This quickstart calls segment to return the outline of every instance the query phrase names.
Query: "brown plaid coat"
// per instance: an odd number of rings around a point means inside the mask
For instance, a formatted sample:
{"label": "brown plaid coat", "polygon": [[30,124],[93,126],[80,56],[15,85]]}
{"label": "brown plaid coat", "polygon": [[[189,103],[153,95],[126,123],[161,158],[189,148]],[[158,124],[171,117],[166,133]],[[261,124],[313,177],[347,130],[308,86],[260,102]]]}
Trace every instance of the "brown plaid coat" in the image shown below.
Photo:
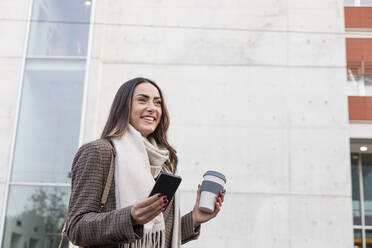
{"label": "brown plaid coat", "polygon": [[[107,140],[99,139],[84,145],[79,149],[73,161],[72,170],[72,176],[71,193],[68,211],[67,235],[70,240],[77,243],[89,245],[89,247],[118,247],[119,243],[125,243],[132,242],[143,237],[143,225],[133,225],[130,213],[131,206],[121,209],[116,209],[115,194],[115,182],[113,180],[105,207],[100,213],[100,202],[110,166],[111,156],[112,152],[116,152]],[[181,224],[182,244],[199,237],[199,230],[194,231],[191,212],[181,217]],[[166,248],[171,247],[171,241],[173,225],[174,201],[172,200],[164,213],[165,224],[166,228]]]}

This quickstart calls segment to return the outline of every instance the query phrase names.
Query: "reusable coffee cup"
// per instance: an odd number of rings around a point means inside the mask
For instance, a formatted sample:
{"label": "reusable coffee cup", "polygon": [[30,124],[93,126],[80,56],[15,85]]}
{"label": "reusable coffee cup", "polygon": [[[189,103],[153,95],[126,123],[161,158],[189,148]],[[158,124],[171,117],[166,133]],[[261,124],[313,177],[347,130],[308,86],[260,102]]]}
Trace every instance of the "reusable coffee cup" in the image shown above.
{"label": "reusable coffee cup", "polygon": [[216,171],[208,171],[203,175],[203,179],[201,189],[201,193],[199,205],[199,209],[202,211],[210,213],[214,212],[215,206],[216,197],[224,187],[226,182],[226,178],[223,174]]}

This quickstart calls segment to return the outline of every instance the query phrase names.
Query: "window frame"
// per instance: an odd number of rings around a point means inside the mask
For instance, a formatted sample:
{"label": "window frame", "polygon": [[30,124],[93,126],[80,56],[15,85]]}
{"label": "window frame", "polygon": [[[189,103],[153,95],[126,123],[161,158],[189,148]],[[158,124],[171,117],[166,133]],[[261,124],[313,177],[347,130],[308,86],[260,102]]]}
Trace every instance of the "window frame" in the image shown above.
{"label": "window frame", "polygon": [[366,225],[365,223],[365,219],[364,194],[364,190],[362,169],[362,159],[363,153],[361,152],[358,153],[354,152],[350,153],[357,154],[358,154],[358,161],[357,166],[358,170],[359,188],[360,207],[361,221],[361,225],[354,225],[354,222],[353,225],[353,232],[357,230],[361,230],[362,234],[362,248],[366,248],[366,231],[368,230],[372,230],[372,225]]}
{"label": "window frame", "polygon": [[[12,131],[11,147],[7,167],[7,172],[4,190],[4,196],[0,211],[1,211],[0,218],[0,245],[2,245],[4,236],[6,216],[9,197],[10,187],[14,185],[21,186],[32,186],[65,187],[71,187],[71,183],[41,183],[19,182],[12,182],[11,178],[13,166],[18,125],[21,107],[22,94],[24,86],[24,81],[26,65],[28,59],[68,59],[72,60],[76,59],[79,60],[86,59],[83,86],[83,97],[81,107],[81,111],[78,142],[78,146],[82,145],[85,122],[88,89],[89,75],[89,71],[91,60],[91,55],[93,31],[94,26],[95,6],[96,1],[90,0],[91,3],[90,8],[89,29],[87,45],[87,51],[86,56],[28,56],[28,48],[30,40],[30,33],[32,21],[32,13],[34,2],[34,0],[30,0],[28,6],[27,22],[24,42],[23,47],[22,62],[17,96],[14,120]],[[70,242],[70,248],[72,245]]]}

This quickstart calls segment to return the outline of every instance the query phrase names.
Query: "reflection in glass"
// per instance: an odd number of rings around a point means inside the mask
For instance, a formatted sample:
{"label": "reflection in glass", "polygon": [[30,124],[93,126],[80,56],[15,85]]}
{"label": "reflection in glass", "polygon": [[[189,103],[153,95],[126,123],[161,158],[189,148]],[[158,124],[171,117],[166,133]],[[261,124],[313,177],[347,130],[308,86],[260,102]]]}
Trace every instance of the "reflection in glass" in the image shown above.
{"label": "reflection in glass", "polygon": [[349,62],[348,60],[347,65],[347,71],[348,91],[348,95],[353,96],[359,96],[357,95],[364,96],[372,96],[372,63],[363,61],[361,62]]}
{"label": "reflection in glass", "polygon": [[354,229],[354,248],[362,248],[362,233],[360,229]]}
{"label": "reflection in glass", "polygon": [[366,230],[366,248],[372,248],[372,230]]}
{"label": "reflection in glass", "polygon": [[348,86],[347,90],[348,90],[347,94],[350,96],[358,96],[359,94],[359,82],[350,81],[352,82],[348,82]]}
{"label": "reflection in glass", "polygon": [[347,74],[348,90],[348,95],[353,96],[358,96],[361,90],[364,86],[364,82],[361,80],[361,76],[358,74],[354,74],[350,69]]}
{"label": "reflection in glass", "polygon": [[354,6],[354,0],[344,0],[344,6]]}
{"label": "reflection in glass", "polygon": [[362,158],[362,169],[363,179],[364,199],[364,204],[365,220],[365,224],[368,225],[372,225],[372,154],[364,154]]}
{"label": "reflection in glass", "polygon": [[[69,188],[65,187],[48,187],[10,186],[9,197],[5,222],[4,235],[2,247],[20,248],[27,247],[41,248],[48,247],[58,247],[58,243],[60,238],[60,232],[63,226],[67,209],[67,205],[69,194]],[[63,247],[68,247],[68,242],[64,241]]]}
{"label": "reflection in glass", "polygon": [[11,180],[14,182],[40,182],[67,183],[70,181],[68,177],[72,162],[73,156],[78,146],[78,142],[84,81],[85,61],[69,60],[56,61],[52,60],[29,60],[26,65],[19,120],[16,141],[14,161]]}
{"label": "reflection in glass", "polygon": [[88,39],[90,15],[91,9],[90,5],[85,4],[86,0],[35,0],[33,4],[32,19],[30,30],[30,35],[28,51],[28,56],[86,56]]}
{"label": "reflection in glass", "polygon": [[360,197],[359,179],[358,170],[358,165],[359,155],[355,153],[351,153],[351,160],[352,180],[352,196],[353,216],[353,224],[356,225],[361,225],[361,218]]}
{"label": "reflection in glass", "polygon": [[372,0],[360,0],[360,6],[372,6]]}
{"label": "reflection in glass", "polygon": [[372,75],[364,75],[364,79],[365,95],[368,96],[372,96]]}

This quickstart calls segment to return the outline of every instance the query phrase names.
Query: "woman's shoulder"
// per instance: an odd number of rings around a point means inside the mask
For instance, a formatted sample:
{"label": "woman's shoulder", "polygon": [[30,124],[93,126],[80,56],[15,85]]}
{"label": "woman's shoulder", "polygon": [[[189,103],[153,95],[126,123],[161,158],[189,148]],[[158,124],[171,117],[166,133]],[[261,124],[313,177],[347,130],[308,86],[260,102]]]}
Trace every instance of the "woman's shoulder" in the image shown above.
{"label": "woman's shoulder", "polygon": [[89,154],[93,154],[105,157],[110,156],[113,151],[113,147],[110,142],[109,140],[103,139],[98,139],[84,144],[80,147],[76,155],[77,156],[79,156],[83,154],[87,155]]}
{"label": "woman's shoulder", "polygon": [[91,141],[82,145],[80,148],[81,149],[92,149],[107,150],[111,150],[112,148],[112,146],[109,140],[105,139],[98,139]]}

